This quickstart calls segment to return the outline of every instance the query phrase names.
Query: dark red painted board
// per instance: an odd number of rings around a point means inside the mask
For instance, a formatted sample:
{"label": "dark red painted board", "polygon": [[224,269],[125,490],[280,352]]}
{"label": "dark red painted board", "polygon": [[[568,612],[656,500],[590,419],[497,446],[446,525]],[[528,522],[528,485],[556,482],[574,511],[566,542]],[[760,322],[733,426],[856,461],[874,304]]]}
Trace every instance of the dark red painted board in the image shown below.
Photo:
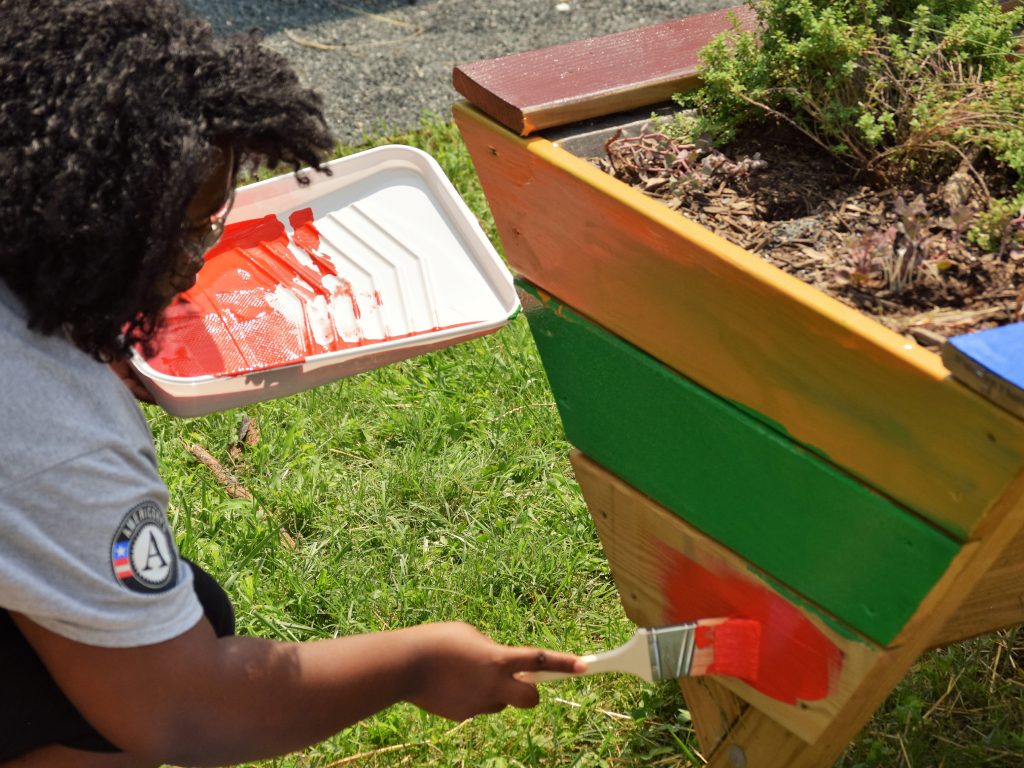
{"label": "dark red painted board", "polygon": [[599,37],[456,66],[452,83],[458,92],[492,119],[523,136],[539,130],[667,101],[674,94],[694,87],[699,52],[709,41],[738,22],[742,29],[753,29],[757,17],[748,5],[731,8]]}

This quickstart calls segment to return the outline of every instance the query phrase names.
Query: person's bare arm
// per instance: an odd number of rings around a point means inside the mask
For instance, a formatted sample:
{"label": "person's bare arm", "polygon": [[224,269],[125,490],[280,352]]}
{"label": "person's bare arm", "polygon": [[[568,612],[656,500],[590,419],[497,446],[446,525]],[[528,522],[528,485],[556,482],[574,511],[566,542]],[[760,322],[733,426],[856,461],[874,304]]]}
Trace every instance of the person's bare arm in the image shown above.
{"label": "person's bare arm", "polygon": [[537,703],[537,688],[514,677],[516,671],[544,669],[569,671],[582,669],[582,662],[572,655],[498,645],[466,624],[428,624],[400,630],[305,643],[284,643],[249,637],[217,638],[205,619],[178,638],[154,645],[122,649],[109,649],[79,644],[44,629],[22,615],[13,618],[71,702],[110,741],[126,751],[177,764],[223,765],[283,754],[317,742],[398,701],[409,701],[432,713],[456,720],[513,706],[530,707]]}

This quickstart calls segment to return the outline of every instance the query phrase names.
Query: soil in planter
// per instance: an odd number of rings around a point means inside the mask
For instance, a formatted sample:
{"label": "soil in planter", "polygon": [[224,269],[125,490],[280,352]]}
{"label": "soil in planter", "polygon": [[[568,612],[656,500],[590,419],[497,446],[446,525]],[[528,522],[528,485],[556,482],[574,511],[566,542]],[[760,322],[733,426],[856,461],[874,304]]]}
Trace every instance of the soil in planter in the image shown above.
{"label": "soil in planter", "polygon": [[873,185],[787,125],[761,126],[721,150],[677,142],[659,133],[614,137],[606,143],[607,157],[591,159],[602,169],[635,186],[706,227],[843,302],[869,314],[888,327],[927,347],[938,348],[946,338],[1019,320],[1024,302],[1024,251],[1007,238],[996,253],[987,253],[970,242],[966,235],[983,194],[1004,194],[1010,181],[980,157],[919,184]]}

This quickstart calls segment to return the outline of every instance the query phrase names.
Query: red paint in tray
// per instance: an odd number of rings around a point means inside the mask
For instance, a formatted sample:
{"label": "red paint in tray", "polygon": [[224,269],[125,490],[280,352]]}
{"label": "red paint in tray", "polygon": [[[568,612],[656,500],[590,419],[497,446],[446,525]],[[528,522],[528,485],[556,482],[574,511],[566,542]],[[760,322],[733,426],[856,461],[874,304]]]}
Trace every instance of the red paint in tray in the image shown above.
{"label": "red paint in tray", "polygon": [[666,623],[684,623],[714,616],[737,616],[758,621],[761,626],[760,662],[756,681],[746,681],[754,688],[776,700],[790,704],[823,699],[834,690],[842,667],[842,654],[838,647],[794,606],[775,592],[754,581],[729,572],[726,568],[711,569],[658,542],[662,564],[661,585],[667,606]]}
{"label": "red paint in tray", "polygon": [[[146,361],[157,372],[174,377],[233,376],[302,362],[310,356],[443,330],[440,326],[392,335],[383,322],[381,294],[377,290],[357,293],[332,260],[320,250],[321,239],[309,207],[290,214],[291,234],[275,215],[228,224],[220,242],[205,255],[206,262],[193,287],[179,296],[165,311],[164,325],[156,339],[156,353]],[[367,335],[367,328],[384,331]]]}

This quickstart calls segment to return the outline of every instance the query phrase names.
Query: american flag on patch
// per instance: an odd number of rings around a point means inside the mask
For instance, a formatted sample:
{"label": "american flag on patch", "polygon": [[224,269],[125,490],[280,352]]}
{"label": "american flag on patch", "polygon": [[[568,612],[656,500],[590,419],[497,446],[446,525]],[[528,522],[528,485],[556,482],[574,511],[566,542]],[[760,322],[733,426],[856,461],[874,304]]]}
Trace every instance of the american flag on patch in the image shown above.
{"label": "american flag on patch", "polygon": [[118,579],[122,579],[133,577],[129,555],[129,542],[123,541],[114,544],[112,556],[115,575]]}

